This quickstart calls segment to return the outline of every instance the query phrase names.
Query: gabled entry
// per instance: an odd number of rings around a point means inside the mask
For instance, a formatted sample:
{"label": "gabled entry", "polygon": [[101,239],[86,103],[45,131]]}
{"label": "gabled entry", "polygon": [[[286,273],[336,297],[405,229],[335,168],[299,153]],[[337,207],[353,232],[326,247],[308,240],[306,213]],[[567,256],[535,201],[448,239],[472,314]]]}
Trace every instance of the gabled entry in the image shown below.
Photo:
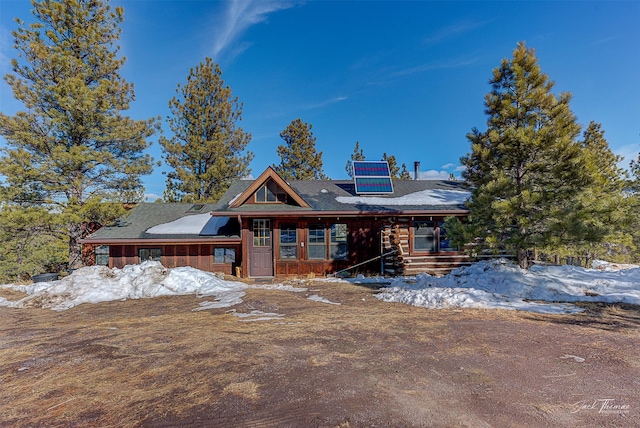
{"label": "gabled entry", "polygon": [[252,224],[252,237],[249,244],[250,248],[249,252],[250,272],[251,277],[273,277],[273,244],[271,223],[271,219],[253,219]]}

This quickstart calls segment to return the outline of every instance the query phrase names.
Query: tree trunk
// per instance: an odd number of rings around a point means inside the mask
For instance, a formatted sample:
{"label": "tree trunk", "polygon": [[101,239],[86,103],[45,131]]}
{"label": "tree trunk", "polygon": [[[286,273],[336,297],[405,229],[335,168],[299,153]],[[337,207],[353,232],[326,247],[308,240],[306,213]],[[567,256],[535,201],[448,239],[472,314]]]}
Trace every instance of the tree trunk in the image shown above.
{"label": "tree trunk", "polygon": [[520,248],[517,253],[518,259],[518,263],[521,269],[528,269],[529,265],[529,261],[527,251],[526,249],[522,249]]}
{"label": "tree trunk", "polygon": [[69,226],[69,269],[77,269],[83,267],[82,258],[81,245],[79,241],[82,237],[82,223],[71,223]]}

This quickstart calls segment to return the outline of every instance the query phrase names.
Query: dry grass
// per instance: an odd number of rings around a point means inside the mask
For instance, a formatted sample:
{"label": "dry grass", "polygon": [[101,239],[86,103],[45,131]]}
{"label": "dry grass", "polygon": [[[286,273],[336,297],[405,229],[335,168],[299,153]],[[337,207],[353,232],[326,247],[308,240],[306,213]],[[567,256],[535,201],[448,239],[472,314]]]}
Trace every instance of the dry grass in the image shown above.
{"label": "dry grass", "polygon": [[[640,345],[638,308],[594,305],[585,315],[545,316],[512,311],[460,310],[431,311],[397,304],[382,303],[373,297],[373,290],[344,284],[310,283],[308,293],[252,289],[235,311],[245,313],[255,310],[285,314],[282,319],[262,322],[243,322],[224,309],[193,311],[201,300],[190,296],[84,305],[59,313],[41,309],[0,309],[0,410],[2,427],[51,426],[90,426],[113,427],[146,425],[161,418],[190,418],[196,410],[214,406],[231,412],[230,402],[260,403],[263,409],[279,400],[309,402],[304,388],[314,388],[314,395],[328,401],[337,390],[347,397],[358,395],[343,383],[344,376],[354,376],[350,388],[363,388],[383,402],[392,388],[407,403],[413,403],[440,381],[443,393],[454,394],[457,387],[464,396],[472,386],[501,384],[498,360],[511,365],[508,355],[527,343],[540,347],[529,339],[514,343],[520,332],[540,331],[540,343],[549,343],[555,333],[576,337],[575,346],[589,347],[588,361],[599,359],[624,363],[625,370],[640,371],[636,348]],[[306,299],[306,294],[318,294],[341,305],[328,305]],[[537,401],[539,412],[557,411],[557,405]],[[561,369],[569,363],[552,355],[547,359]],[[334,426],[365,426],[337,418]],[[604,333],[608,335],[589,344],[583,338]],[[309,384],[304,376],[315,376],[319,385]],[[567,346],[556,353],[582,352]],[[420,372],[421,382],[411,378]],[[315,414],[307,409],[299,414]],[[457,370],[464,363],[469,369]],[[626,348],[619,347],[626,340]]]}

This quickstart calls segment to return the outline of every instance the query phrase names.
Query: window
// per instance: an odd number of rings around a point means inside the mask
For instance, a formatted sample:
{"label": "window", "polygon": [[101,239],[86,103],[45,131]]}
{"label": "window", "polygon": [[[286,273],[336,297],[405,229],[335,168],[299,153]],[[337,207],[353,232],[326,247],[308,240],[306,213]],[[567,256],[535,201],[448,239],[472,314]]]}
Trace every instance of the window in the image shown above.
{"label": "window", "polygon": [[253,247],[271,247],[270,219],[253,219]]}
{"label": "window", "polygon": [[255,203],[287,203],[287,195],[285,191],[273,181],[269,180],[255,192]]}
{"label": "window", "polygon": [[149,260],[156,261],[160,261],[161,259],[162,252],[160,248],[153,248],[149,249],[145,248],[142,248],[138,250],[138,254],[140,262],[149,261]]}
{"label": "window", "polygon": [[280,259],[294,259],[294,260],[298,258],[297,253],[298,244],[297,237],[297,225],[282,225],[280,229]]}
{"label": "window", "polygon": [[445,227],[445,221],[438,221],[438,229],[439,251],[458,251],[458,248],[452,245],[449,238],[447,237],[447,233]]}
{"label": "window", "polygon": [[109,246],[98,246],[94,248],[95,258],[95,264],[97,265],[101,265],[108,266],[109,264]]}
{"label": "window", "polygon": [[324,225],[309,225],[308,242],[308,259],[326,259],[325,232]]}
{"label": "window", "polygon": [[331,235],[330,244],[330,259],[335,260],[348,260],[347,235],[347,224],[332,224],[331,228],[330,237]]}
{"label": "window", "polygon": [[434,222],[428,221],[430,222],[414,222],[413,231],[413,249],[416,251],[436,251],[436,245],[435,226]]}
{"label": "window", "polygon": [[235,249],[231,248],[214,248],[214,263],[220,264],[225,263],[235,263]]}

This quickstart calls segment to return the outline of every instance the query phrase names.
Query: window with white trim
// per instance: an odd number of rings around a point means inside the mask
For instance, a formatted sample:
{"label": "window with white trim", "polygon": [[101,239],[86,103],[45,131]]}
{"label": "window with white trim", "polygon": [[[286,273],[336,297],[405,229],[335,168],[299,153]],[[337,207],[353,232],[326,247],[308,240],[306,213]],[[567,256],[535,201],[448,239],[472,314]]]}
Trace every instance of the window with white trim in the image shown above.
{"label": "window with white trim", "polygon": [[283,260],[294,260],[298,258],[298,242],[297,225],[293,224],[287,225],[280,225],[279,254],[279,258]]}
{"label": "window with white trim", "polygon": [[310,225],[308,231],[308,238],[307,253],[308,259],[319,259],[323,260],[326,259],[326,248],[325,229],[324,225]]}

